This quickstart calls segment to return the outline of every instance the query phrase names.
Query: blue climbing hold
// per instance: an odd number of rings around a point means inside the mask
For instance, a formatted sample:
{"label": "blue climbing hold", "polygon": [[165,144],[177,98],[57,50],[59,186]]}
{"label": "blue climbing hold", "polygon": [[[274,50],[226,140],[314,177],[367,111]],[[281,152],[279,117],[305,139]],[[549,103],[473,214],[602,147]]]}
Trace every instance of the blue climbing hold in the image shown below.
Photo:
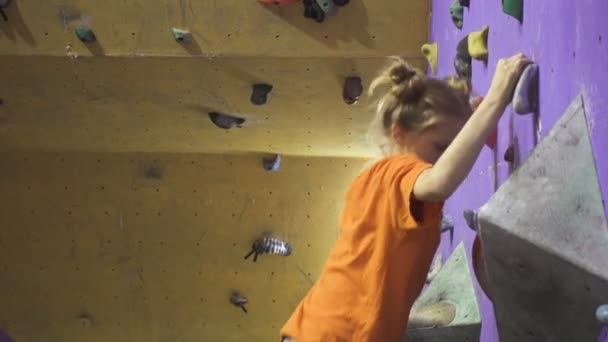
{"label": "blue climbing hold", "polygon": [[75,30],[76,35],[79,39],[80,40],[85,43],[92,43],[96,41],[96,37],[93,31],[89,28],[82,26],[78,26]]}

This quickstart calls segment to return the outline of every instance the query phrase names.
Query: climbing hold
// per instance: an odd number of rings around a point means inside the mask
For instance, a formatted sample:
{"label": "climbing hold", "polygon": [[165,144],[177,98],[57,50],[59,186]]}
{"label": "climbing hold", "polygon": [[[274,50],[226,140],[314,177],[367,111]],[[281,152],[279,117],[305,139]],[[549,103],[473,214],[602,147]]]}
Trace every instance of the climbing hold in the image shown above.
{"label": "climbing hold", "polygon": [[315,0],[318,5],[322,10],[324,12],[326,16],[333,15],[335,12],[337,8],[336,4],[331,0]]}
{"label": "climbing hold", "polygon": [[503,158],[506,162],[510,163],[514,163],[515,159],[515,151],[514,144],[511,144],[505,151]]}
{"label": "climbing hold", "polygon": [[253,104],[258,105],[264,105],[267,101],[267,96],[271,91],[273,88],[273,86],[269,84],[254,84],[252,88],[252,94],[250,100]]}
{"label": "climbing hold", "polygon": [[336,4],[338,6],[343,6],[347,5],[350,1],[351,0],[333,0],[334,4]]}
{"label": "climbing hold", "polygon": [[471,57],[478,60],[487,61],[488,55],[487,43],[489,27],[486,24],[480,31],[476,31],[469,33],[467,41],[468,41],[468,50]]}
{"label": "climbing hold", "polygon": [[487,146],[491,149],[493,149],[495,148],[497,143],[497,139],[498,135],[497,134],[498,128],[496,128],[493,132],[488,138],[485,144]]}
{"label": "climbing hold", "polygon": [[452,217],[448,214],[442,214],[442,218],[440,228],[440,232],[442,233],[454,229],[454,222]]}
{"label": "climbing hold", "polygon": [[536,112],[538,103],[538,64],[529,64],[524,70],[516,86],[512,103],[514,111],[519,114],[525,114],[533,112]]}
{"label": "climbing hold", "polygon": [[280,167],[281,161],[281,156],[277,154],[272,158],[264,158],[263,161],[263,166],[265,170],[269,172],[278,171]]}
{"label": "climbing hold", "polygon": [[176,42],[183,43],[188,43],[192,41],[192,36],[190,32],[186,30],[179,29],[175,27],[171,29],[173,36]]}
{"label": "climbing hold", "polygon": [[462,29],[463,23],[463,16],[464,10],[459,0],[453,0],[450,9],[451,18],[454,24],[458,29]]}
{"label": "climbing hold", "polygon": [[608,304],[604,305],[602,305],[597,308],[596,313],[596,317],[597,319],[601,324],[608,325]]}
{"label": "climbing hold", "polygon": [[246,304],[248,304],[248,300],[247,298],[236,291],[232,291],[230,298],[230,303],[235,306],[241,308],[245,313],[249,313],[245,307]]}
{"label": "climbing hold", "polygon": [[454,61],[454,65],[457,75],[461,78],[470,81],[472,76],[472,67],[471,65],[472,61],[468,46],[468,36],[465,36],[459,43],[457,47],[456,55]]}
{"label": "climbing hold", "polygon": [[430,43],[423,44],[421,48],[421,52],[426,58],[431,67],[432,74],[435,75],[437,70],[438,56],[438,47],[437,42],[433,42],[435,43],[429,44]]}
{"label": "climbing hold", "polygon": [[292,248],[290,244],[285,241],[275,238],[267,236],[262,237],[257,239],[253,242],[251,250],[243,259],[248,259],[251,255],[255,255],[253,261],[256,262],[258,255],[265,254],[288,256],[292,253]]}
{"label": "climbing hold", "polygon": [[442,79],[447,82],[451,87],[456,89],[460,91],[467,97],[469,97],[472,91],[470,81],[466,79],[462,79],[454,76],[448,76]]}
{"label": "climbing hold", "polygon": [[82,26],[77,26],[75,30],[76,34],[79,39],[80,40],[85,43],[92,43],[96,41],[96,37],[93,31],[89,28]]}
{"label": "climbing hold", "polygon": [[356,104],[359,100],[363,92],[363,87],[361,78],[357,76],[350,76],[345,79],[343,90],[343,98],[346,104],[351,105]]}
{"label": "climbing hold", "polygon": [[163,177],[163,170],[161,166],[158,162],[159,161],[155,160],[149,164],[145,167],[144,173],[144,177],[148,179],[162,179]]}
{"label": "climbing hold", "polygon": [[470,5],[470,0],[459,0],[460,5],[464,7],[469,7]]}
{"label": "climbing hold", "polygon": [[325,18],[325,13],[323,10],[316,1],[317,0],[305,0],[303,1],[304,7],[304,15],[305,17],[314,19],[317,22],[323,22]]}
{"label": "climbing hold", "polygon": [[428,273],[427,274],[426,282],[427,284],[432,282],[432,281],[439,272],[440,271],[443,264],[442,261],[442,256],[441,254],[437,254],[433,260],[431,267]]}
{"label": "climbing hold", "polygon": [[7,20],[8,22],[8,18],[4,10],[6,8],[10,5],[11,0],[0,0],[0,14],[6,22]]}
{"label": "climbing hold", "polygon": [[234,127],[240,127],[245,121],[245,119],[229,115],[216,112],[209,112],[208,114],[212,122],[218,127],[224,129],[230,129]]}
{"label": "climbing hold", "polygon": [[503,12],[511,16],[521,22],[523,21],[523,0],[502,0],[502,2]]}
{"label": "climbing hold", "polygon": [[[408,322],[408,329],[435,329],[438,327],[445,327],[451,324],[455,320],[457,311],[456,305],[447,301],[442,301],[426,305],[423,307],[419,307],[411,311]],[[424,339],[414,339],[417,340],[426,340]]]}
{"label": "climbing hold", "polygon": [[467,209],[466,208],[463,212],[463,216],[466,222],[468,227],[473,230],[476,231],[478,230],[477,221],[477,215],[474,211]]}

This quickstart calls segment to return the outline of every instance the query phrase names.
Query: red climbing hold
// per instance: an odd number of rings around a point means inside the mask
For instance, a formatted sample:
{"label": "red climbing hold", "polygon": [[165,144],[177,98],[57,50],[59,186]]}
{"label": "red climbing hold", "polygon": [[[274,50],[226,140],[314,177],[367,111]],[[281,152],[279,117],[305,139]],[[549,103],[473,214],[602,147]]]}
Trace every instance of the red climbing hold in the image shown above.
{"label": "red climbing hold", "polygon": [[493,149],[496,147],[497,141],[497,129],[494,130],[494,131],[489,137],[485,144],[487,146],[491,149]]}

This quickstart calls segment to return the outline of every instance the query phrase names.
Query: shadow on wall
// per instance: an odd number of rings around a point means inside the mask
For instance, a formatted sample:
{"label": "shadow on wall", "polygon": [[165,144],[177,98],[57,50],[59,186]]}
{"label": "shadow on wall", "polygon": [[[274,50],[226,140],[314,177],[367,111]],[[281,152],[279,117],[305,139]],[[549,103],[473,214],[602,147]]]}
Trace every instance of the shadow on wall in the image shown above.
{"label": "shadow on wall", "polygon": [[3,35],[12,41],[15,42],[18,34],[28,45],[32,46],[36,46],[36,42],[31,32],[28,27],[24,24],[23,18],[19,9],[19,2],[13,1],[4,11],[8,19],[7,21],[0,19],[0,28]]}
{"label": "shadow on wall", "polygon": [[349,41],[356,40],[366,47],[370,48],[374,46],[374,36],[370,35],[367,30],[369,23],[366,6],[362,1],[351,1],[348,5],[338,8],[337,12],[333,15],[326,17],[322,23],[317,23],[313,19],[304,17],[304,9],[301,3],[288,6],[282,6],[262,5],[269,11],[311,37],[324,44],[333,47],[337,46],[338,41]]}

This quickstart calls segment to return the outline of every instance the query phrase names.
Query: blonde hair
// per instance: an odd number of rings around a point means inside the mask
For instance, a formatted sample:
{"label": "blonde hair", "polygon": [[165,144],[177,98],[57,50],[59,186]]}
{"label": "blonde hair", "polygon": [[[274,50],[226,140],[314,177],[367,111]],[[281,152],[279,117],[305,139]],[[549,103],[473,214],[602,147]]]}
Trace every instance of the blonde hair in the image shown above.
{"label": "blonde hair", "polygon": [[471,115],[472,110],[468,100],[471,88],[468,82],[451,77],[441,80],[426,77],[420,70],[412,67],[401,58],[393,57],[393,61],[371,84],[369,90],[370,97],[381,86],[389,86],[388,91],[379,98],[376,109],[376,113],[368,131],[368,138],[369,142],[379,147],[383,157],[395,153],[395,147],[391,137],[391,129],[393,124],[397,124],[401,128],[407,131],[420,131],[427,128],[432,118],[438,115],[446,115],[467,118]]}

